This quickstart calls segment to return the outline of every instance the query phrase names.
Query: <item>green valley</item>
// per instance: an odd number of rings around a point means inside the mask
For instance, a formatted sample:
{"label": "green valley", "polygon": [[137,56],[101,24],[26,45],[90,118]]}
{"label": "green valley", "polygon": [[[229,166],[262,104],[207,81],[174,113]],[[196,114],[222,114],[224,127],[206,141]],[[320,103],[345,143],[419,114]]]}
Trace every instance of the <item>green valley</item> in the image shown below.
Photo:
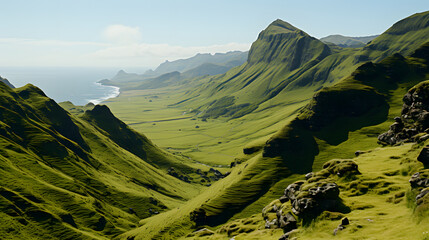
{"label": "green valley", "polygon": [[366,38],[332,36],[320,40],[282,20],[276,20],[260,33],[248,52],[229,52],[225,54],[199,54],[191,58],[166,62],[142,75],[120,71],[114,78],[102,80],[102,84],[120,87],[120,95],[96,105],[75,106],[72,102],[57,103],[36,86],[30,84],[17,88],[0,77],[0,239],[282,239],[429,239],[429,12],[421,12],[403,19],[379,35]]}

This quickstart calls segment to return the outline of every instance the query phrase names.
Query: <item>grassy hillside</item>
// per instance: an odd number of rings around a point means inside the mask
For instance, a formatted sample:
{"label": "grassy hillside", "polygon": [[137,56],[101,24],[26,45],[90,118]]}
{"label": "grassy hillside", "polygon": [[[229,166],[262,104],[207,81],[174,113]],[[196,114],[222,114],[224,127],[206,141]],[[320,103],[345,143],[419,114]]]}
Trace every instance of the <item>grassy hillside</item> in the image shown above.
{"label": "grassy hillside", "polygon": [[[301,108],[309,103],[314,93],[324,87],[331,86],[350,75],[354,70],[365,62],[372,59],[376,62],[398,51],[405,56],[410,54],[426,41],[420,37],[415,37],[428,35],[427,18],[428,13],[421,13],[402,20],[405,24],[409,21],[420,22],[412,31],[399,31],[402,25],[396,24],[372,42],[370,47],[353,49],[349,48],[343,49],[327,45],[285,22],[278,20],[274,22],[263,31],[253,45],[249,53],[249,61],[220,75],[181,80],[178,84],[157,89],[121,91],[121,97],[111,100],[107,103],[114,113],[138,131],[143,131],[157,144],[178,153],[183,154],[197,161],[212,165],[229,165],[244,146],[260,145],[279,129],[293,119]],[[389,34],[398,30],[401,34],[393,35]],[[398,44],[399,40],[406,42],[406,44]]]}
{"label": "grassy hillside", "polygon": [[[297,175],[321,169],[323,164],[330,159],[343,159],[352,158],[357,150],[365,152],[373,151],[377,153],[365,162],[360,182],[371,185],[381,171],[402,171],[401,178],[386,179],[383,186],[398,185],[383,192],[381,188],[353,199],[355,189],[348,180],[344,180],[342,189],[344,201],[354,212],[346,211],[353,218],[362,219],[373,210],[361,211],[368,208],[351,207],[355,204],[369,201],[381,204],[367,209],[387,209],[386,198],[379,195],[391,194],[399,199],[403,197],[408,185],[407,179],[422,166],[415,158],[422,145],[401,147],[392,155],[394,159],[401,159],[375,172],[371,167],[380,167],[377,157],[389,155],[381,150],[371,150],[377,147],[377,136],[385,130],[401,110],[400,100],[410,87],[429,78],[428,57],[429,44],[425,44],[413,55],[406,58],[398,54],[392,56],[377,64],[369,63],[362,65],[349,77],[331,87],[325,88],[316,93],[310,103],[302,110],[298,116],[259,148],[250,149],[247,155],[240,160],[241,164],[233,168],[231,174],[179,209],[141,222],[141,227],[122,235],[122,238],[133,236],[137,239],[154,238],[176,238],[204,226],[208,227],[215,231],[210,233],[208,239],[225,239],[237,235],[243,239],[267,237],[278,238],[282,232],[276,231],[261,230],[262,220],[251,214],[257,214],[269,201],[279,197],[286,186],[297,179]],[[392,219],[400,215],[412,217],[412,210],[407,208],[404,200],[395,213],[382,213]],[[320,228],[324,223],[317,223],[311,227],[318,229],[300,232],[304,237],[320,235]],[[408,221],[403,227],[417,226],[423,230],[428,225]],[[388,227],[388,222],[379,224],[376,228]],[[371,227],[367,230],[376,236]],[[193,238],[200,235],[196,234],[187,236]],[[229,224],[218,226],[228,220]],[[339,224],[329,220],[330,225]]]}
{"label": "grassy hillside", "polygon": [[[426,133],[408,129],[403,130],[414,136],[395,146],[379,147],[377,139],[402,113],[403,95],[412,108],[427,104],[418,101],[427,91],[429,75],[429,45],[427,39],[429,28],[429,12],[424,12],[400,21],[363,48],[345,49],[325,44],[284,21],[276,20],[260,34],[249,52],[246,63],[217,76],[195,76],[192,70],[187,78],[180,78],[183,73],[168,73],[152,79],[155,88],[136,89],[138,82],[123,83],[120,97],[100,105],[75,106],[69,102],[57,104],[32,84],[14,90],[0,82],[0,209],[0,232],[3,238],[40,239],[278,239],[284,232],[279,227],[284,213],[295,219],[297,228],[292,235],[305,239],[330,239],[341,218],[346,216],[351,222],[336,233],[339,238],[349,239],[353,237],[365,239],[402,238],[427,239],[429,194],[416,202],[417,189],[411,189],[408,181],[413,173],[420,171],[422,176],[427,176],[427,171],[417,157],[429,138]],[[282,197],[290,184],[298,184],[296,199]],[[410,110],[424,122],[427,115]],[[319,192],[327,186],[335,190],[328,194]],[[352,175],[343,175],[343,169],[354,171]],[[305,215],[307,207],[318,211]],[[204,66],[203,72],[213,68]],[[405,122],[410,117],[400,116]]]}
{"label": "grassy hillside", "polygon": [[134,131],[112,115],[106,106],[96,106],[79,117],[71,115],[43,93],[40,89],[29,84],[21,88],[12,89],[0,82],[0,99],[1,103],[0,114],[0,143],[1,147],[0,160],[1,181],[0,192],[0,206],[1,210],[0,231],[3,239],[108,239],[136,226],[138,220],[178,206],[199,193],[201,187],[180,180],[155,167],[167,164],[171,166],[182,166],[181,160],[159,149],[144,136]]}

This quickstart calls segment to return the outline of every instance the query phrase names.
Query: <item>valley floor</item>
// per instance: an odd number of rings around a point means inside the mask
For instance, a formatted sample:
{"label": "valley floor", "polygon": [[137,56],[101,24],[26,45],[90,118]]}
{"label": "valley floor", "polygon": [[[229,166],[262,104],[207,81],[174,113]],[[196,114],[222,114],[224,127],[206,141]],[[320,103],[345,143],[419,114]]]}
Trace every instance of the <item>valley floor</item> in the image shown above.
{"label": "valley floor", "polygon": [[162,89],[138,90],[120,92],[120,96],[105,102],[116,116],[136,130],[143,133],[156,144],[170,152],[188,157],[196,163],[201,163],[222,168],[228,168],[236,156],[242,153],[242,149],[247,145],[262,145],[273,134],[297,115],[296,109],[305,105],[307,101],[290,104],[286,106],[275,106],[262,114],[254,113],[239,119],[229,119],[223,118],[202,120],[197,113],[191,113],[192,109],[183,109],[172,105],[178,102],[183,93],[174,89],[164,88]]}

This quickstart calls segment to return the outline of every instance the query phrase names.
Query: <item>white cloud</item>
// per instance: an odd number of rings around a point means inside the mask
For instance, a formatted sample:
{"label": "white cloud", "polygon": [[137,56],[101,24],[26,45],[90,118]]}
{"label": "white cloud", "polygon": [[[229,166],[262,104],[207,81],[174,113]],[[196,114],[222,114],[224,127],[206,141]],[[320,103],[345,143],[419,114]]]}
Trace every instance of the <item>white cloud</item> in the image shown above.
{"label": "white cloud", "polygon": [[132,44],[140,42],[141,40],[142,35],[138,27],[131,27],[123,25],[117,24],[113,25],[111,25],[106,28],[103,33],[103,35],[107,41],[111,42],[112,43],[125,45],[128,44]]}
{"label": "white cloud", "polygon": [[246,51],[250,49],[250,44],[246,43],[232,43],[204,46],[182,46],[167,44],[150,44],[141,42],[141,34],[138,28],[121,25],[110,25],[102,33],[108,42],[65,41],[46,39],[16,38],[0,38],[0,51],[2,54],[0,61],[0,66],[99,66],[123,68],[126,67],[149,67],[154,68],[166,60],[172,61],[191,57],[199,53],[222,53],[235,50]]}

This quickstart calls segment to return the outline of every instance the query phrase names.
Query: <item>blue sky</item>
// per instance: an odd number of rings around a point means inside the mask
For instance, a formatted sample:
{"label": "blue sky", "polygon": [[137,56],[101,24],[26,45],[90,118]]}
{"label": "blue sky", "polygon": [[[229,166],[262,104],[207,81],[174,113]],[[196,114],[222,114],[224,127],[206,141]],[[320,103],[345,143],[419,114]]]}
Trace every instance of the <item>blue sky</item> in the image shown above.
{"label": "blue sky", "polygon": [[124,68],[129,67],[155,67],[163,61],[189,57],[199,52],[224,52],[232,50],[247,50],[260,32],[273,21],[279,18],[288,22],[317,38],[333,34],[339,34],[351,36],[360,36],[380,34],[397,21],[412,14],[429,10],[429,1],[425,0],[390,1],[384,0],[373,1],[308,0],[304,1],[270,0],[259,1],[249,0],[218,0],[214,1],[194,0],[171,1],[97,0],[49,0],[25,1],[21,0],[7,1],[0,0],[1,7],[0,22],[0,66],[100,66]]}

